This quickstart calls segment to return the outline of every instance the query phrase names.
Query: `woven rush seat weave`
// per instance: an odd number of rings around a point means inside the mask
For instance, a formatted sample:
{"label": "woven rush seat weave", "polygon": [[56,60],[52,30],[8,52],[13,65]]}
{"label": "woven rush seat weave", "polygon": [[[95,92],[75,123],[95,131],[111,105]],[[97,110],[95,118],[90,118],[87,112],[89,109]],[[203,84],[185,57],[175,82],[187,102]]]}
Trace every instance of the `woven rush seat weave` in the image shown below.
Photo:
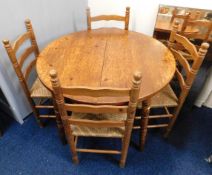
{"label": "woven rush seat weave", "polygon": [[[154,95],[151,99],[151,108],[155,108],[167,106],[165,107],[174,107],[178,105],[178,99],[171,87],[169,84],[168,86],[167,86],[158,93]],[[141,109],[142,108],[142,104],[140,101],[137,106],[137,108]]]}
{"label": "woven rush seat weave", "polygon": [[159,107],[163,106],[170,107],[174,107],[178,105],[178,99],[171,87],[169,84],[168,86],[167,86],[162,90],[158,93],[153,96],[151,100],[151,107]]}
{"label": "woven rush seat weave", "polygon": [[[73,135],[78,136],[104,137],[123,137],[124,132],[125,128],[123,127],[115,128],[111,128],[103,127],[105,128],[95,127],[96,128],[92,127],[80,126],[72,125]],[[124,113],[122,114],[96,114],[78,113],[72,113],[71,119],[83,119],[99,121],[104,120],[114,120],[118,121],[122,120],[126,120],[127,116],[128,115]]]}
{"label": "woven rush seat weave", "polygon": [[31,90],[30,89],[31,93],[31,97],[35,97],[33,98],[38,97],[36,98],[43,97],[52,97],[51,92],[45,87],[44,86],[40,80],[39,79],[38,77],[33,84]]}

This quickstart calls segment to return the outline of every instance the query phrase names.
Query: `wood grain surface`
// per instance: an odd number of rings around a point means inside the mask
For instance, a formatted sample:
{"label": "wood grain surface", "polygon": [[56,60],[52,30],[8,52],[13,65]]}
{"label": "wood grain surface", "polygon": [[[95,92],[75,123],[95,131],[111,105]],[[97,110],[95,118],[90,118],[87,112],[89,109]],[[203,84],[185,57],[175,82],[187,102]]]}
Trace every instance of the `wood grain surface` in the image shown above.
{"label": "wood grain surface", "polygon": [[[42,51],[37,60],[36,67],[38,75],[41,81],[48,89],[52,89],[49,76],[49,72],[52,68],[56,70],[62,86],[77,86],[117,88],[130,88],[132,84],[131,79],[132,76],[135,71],[140,71],[142,74],[142,79],[141,90],[139,96],[139,100],[144,100],[158,92],[168,84],[174,75],[175,69],[175,60],[168,48],[158,41],[150,37],[143,34],[114,28],[103,28],[89,31],[85,31],[69,34],[53,41]],[[79,97],[73,96],[72,99],[89,103],[118,103],[125,102],[130,99],[119,97],[111,98],[113,97]]]}

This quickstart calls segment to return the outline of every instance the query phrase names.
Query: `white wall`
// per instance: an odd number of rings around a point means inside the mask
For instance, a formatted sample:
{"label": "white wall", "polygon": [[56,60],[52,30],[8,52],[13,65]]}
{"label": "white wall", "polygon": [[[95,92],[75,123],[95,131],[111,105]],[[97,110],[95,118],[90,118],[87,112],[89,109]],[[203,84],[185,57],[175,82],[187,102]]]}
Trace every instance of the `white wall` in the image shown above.
{"label": "white wall", "polygon": [[[24,20],[27,18],[31,19],[33,26],[37,39],[40,50],[51,41],[56,38],[60,36],[71,32],[76,31],[82,30],[86,28],[86,21],[85,10],[87,6],[87,0],[4,0],[0,0],[0,24],[1,28],[0,33],[0,40],[7,39],[11,40],[15,40],[18,35],[25,32]],[[23,121],[22,119],[28,115],[31,111],[31,110],[21,89],[18,80],[11,64],[7,56],[2,44],[0,44],[0,85],[10,104],[13,109],[14,115],[15,113],[16,120],[22,123]]]}
{"label": "white wall", "polygon": [[[131,7],[131,11],[130,28],[131,30],[144,33],[152,36],[156,19],[159,4],[173,5],[178,6],[189,7],[207,9],[212,9],[212,0],[146,0],[148,1],[140,0],[88,0],[89,7],[91,8],[91,15],[106,14],[114,13],[119,14],[124,14],[125,9],[126,5]],[[112,23],[101,22],[103,23],[97,24],[96,23],[94,27],[100,26],[104,26],[106,27]],[[117,27],[119,26],[121,25],[117,25]]]}

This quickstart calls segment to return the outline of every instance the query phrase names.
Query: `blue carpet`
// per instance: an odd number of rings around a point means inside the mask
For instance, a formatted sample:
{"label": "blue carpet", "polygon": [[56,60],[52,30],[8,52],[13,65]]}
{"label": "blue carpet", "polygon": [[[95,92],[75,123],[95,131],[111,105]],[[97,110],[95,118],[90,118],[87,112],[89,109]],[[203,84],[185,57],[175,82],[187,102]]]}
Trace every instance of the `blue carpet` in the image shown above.
{"label": "blue carpet", "polygon": [[[151,131],[149,134],[144,152],[139,152],[133,144],[130,147],[126,167],[123,169],[119,168],[118,164],[119,156],[99,154],[80,153],[79,155],[80,165],[73,165],[71,162],[71,154],[68,145],[63,146],[59,140],[57,130],[53,121],[48,124],[44,129],[40,129],[31,115],[22,126],[14,122],[12,122],[2,138],[0,140],[0,175],[45,175],[49,174],[58,175],[92,174],[96,175],[113,174],[132,174],[155,175],[212,175],[212,165],[207,163],[204,159],[212,153],[212,109],[203,107],[201,108],[194,108],[190,111],[184,109],[181,114],[179,119],[174,128],[168,140],[164,140],[161,136],[160,132]],[[111,141],[99,139],[80,139],[79,141],[81,145],[92,145],[105,147],[109,144],[109,148],[115,147],[119,147],[119,141],[115,139]],[[132,143],[137,142],[138,138],[138,132],[133,133]]]}
{"label": "blue carpet", "polygon": [[[204,159],[212,153],[212,109],[206,108],[192,108],[192,104],[201,88],[207,70],[211,63],[204,61],[202,67],[197,76],[192,88],[171,135],[167,140],[162,139],[160,132],[153,130],[148,133],[147,141],[144,152],[140,152],[136,149],[135,144],[138,140],[138,132],[133,132],[132,143],[129,149],[127,163],[124,169],[119,168],[118,164],[119,156],[99,154],[91,154],[83,153],[79,154],[80,165],[73,165],[71,162],[71,154],[68,145],[63,146],[60,142],[54,120],[44,128],[40,130],[33,116],[29,117],[22,126],[15,122],[11,121],[2,138],[0,138],[0,175],[78,175],[90,174],[97,175],[124,174],[128,175],[132,174],[153,175],[212,175],[212,164],[208,164]],[[119,140],[92,139],[80,139],[78,143],[82,146],[114,148],[119,148],[120,144]]]}

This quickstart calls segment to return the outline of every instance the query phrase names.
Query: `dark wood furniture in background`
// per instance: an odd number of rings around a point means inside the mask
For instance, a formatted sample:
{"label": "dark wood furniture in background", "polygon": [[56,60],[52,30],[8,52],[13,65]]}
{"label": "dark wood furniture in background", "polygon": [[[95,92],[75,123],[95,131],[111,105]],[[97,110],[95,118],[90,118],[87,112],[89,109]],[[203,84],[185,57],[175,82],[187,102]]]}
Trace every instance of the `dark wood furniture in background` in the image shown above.
{"label": "dark wood furniture in background", "polygon": [[[141,74],[138,72],[134,74],[132,81],[132,87],[128,89],[129,88],[103,88],[77,87],[73,87],[61,86],[56,72],[54,69],[50,71],[52,86],[57,107],[61,116],[65,130],[66,137],[69,143],[72,154],[72,158],[74,163],[78,163],[78,159],[77,152],[103,153],[108,154],[121,154],[120,167],[124,167],[126,161],[131,135],[139,93],[140,89],[141,79]],[[122,141],[122,146],[121,151],[117,150],[91,149],[77,148],[77,143],[78,137],[93,137],[116,138],[120,138]],[[75,103],[75,104],[66,103],[63,97],[72,96],[77,96],[106,97],[126,97],[129,99],[129,103],[125,105],[92,105]],[[71,116],[68,116],[68,112],[72,112]]]}
{"label": "dark wood furniture in background", "polygon": [[[170,32],[171,32],[173,23],[177,20],[180,24],[178,29],[181,34],[186,34],[191,35],[193,36],[197,34],[198,35],[206,32],[204,30],[204,27],[202,27],[207,25],[202,22],[201,27],[196,26],[195,28],[192,24],[191,21],[200,21],[211,20],[207,18],[211,12],[210,10],[195,9],[183,7],[177,7],[160,5],[154,31],[154,37],[158,39],[164,39],[168,40]],[[167,9],[165,14],[161,13],[161,8],[165,8]],[[207,41],[211,40],[212,36],[209,36]],[[212,35],[211,31],[210,34],[208,35]]]}
{"label": "dark wood furniture in background", "polygon": [[113,20],[118,21],[122,21],[126,24],[125,25],[124,29],[127,30],[128,30],[129,26],[130,11],[130,7],[126,7],[126,9],[125,16],[113,15],[103,15],[95,16],[91,17],[90,12],[90,8],[87,9],[87,29],[90,30],[91,30],[91,22],[101,21],[104,20],[108,21]]}

